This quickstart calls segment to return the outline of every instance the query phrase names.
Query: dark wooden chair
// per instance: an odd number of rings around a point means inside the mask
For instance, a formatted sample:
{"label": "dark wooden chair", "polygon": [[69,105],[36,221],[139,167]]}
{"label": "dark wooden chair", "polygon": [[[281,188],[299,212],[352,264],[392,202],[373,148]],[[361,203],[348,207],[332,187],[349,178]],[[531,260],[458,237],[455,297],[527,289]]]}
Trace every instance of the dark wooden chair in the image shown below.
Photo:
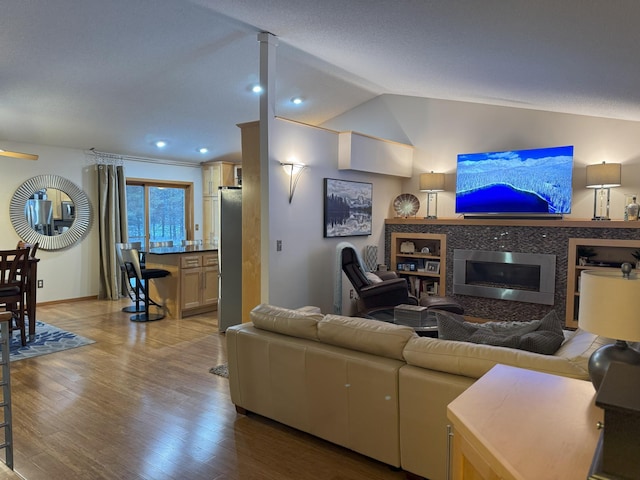
{"label": "dark wooden chair", "polygon": [[34,244],[23,242],[25,241],[19,241],[17,245],[16,249],[22,249],[26,248],[30,250],[29,253],[29,258],[36,258],[36,254],[39,247],[39,242],[33,243]]}
{"label": "dark wooden chair", "polygon": [[21,335],[21,343],[24,347],[27,341],[25,319],[26,299],[27,283],[29,268],[29,248],[0,251],[0,305],[4,305],[6,311],[11,311],[13,316],[12,329],[19,328]]}
{"label": "dark wooden chair", "polygon": [[39,242],[31,243],[27,243],[22,240],[18,242],[16,249],[22,249],[27,248],[30,250],[29,255],[29,266],[27,280],[27,286],[25,307],[25,311],[28,321],[28,335],[30,341],[35,339],[36,321],[36,308],[37,286],[37,265],[39,260],[36,256],[39,246]]}

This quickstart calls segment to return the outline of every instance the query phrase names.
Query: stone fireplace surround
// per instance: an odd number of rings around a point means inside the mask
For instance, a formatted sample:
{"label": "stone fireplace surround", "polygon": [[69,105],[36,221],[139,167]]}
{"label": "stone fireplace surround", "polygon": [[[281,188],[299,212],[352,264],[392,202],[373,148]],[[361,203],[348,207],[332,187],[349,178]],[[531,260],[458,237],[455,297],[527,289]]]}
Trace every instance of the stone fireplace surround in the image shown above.
{"label": "stone fireplace surround", "polygon": [[[455,298],[465,309],[465,315],[482,319],[495,320],[524,321],[541,318],[551,310],[555,310],[559,318],[564,319],[566,307],[567,281],[567,263],[569,238],[592,238],[636,240],[640,238],[640,222],[573,220],[501,219],[442,219],[393,218],[385,220],[385,264],[390,265],[391,232],[447,234],[447,248],[446,295]],[[452,294],[453,278],[453,249],[465,249],[549,254],[556,255],[556,281],[553,306]]]}

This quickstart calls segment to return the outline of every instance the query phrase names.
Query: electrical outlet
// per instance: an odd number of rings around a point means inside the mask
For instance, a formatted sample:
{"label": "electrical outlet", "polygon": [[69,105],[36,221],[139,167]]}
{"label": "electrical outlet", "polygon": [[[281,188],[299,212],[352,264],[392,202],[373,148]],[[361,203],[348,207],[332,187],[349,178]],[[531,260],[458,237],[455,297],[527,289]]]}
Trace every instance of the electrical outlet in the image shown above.
{"label": "electrical outlet", "polygon": [[281,250],[282,252],[282,240],[277,240],[276,243],[276,251],[280,252]]}
{"label": "electrical outlet", "polygon": [[349,298],[352,299],[354,298],[354,290],[352,289],[350,289],[349,294]]}
{"label": "electrical outlet", "polygon": [[40,278],[37,282],[37,288],[43,288],[44,286],[44,281],[41,279]]}

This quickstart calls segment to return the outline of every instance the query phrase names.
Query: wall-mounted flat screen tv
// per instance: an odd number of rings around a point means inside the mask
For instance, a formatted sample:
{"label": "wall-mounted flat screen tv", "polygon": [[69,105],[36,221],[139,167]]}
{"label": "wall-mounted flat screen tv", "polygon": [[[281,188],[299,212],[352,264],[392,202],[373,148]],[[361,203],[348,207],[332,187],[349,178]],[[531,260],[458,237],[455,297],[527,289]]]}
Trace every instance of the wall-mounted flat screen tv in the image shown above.
{"label": "wall-mounted flat screen tv", "polygon": [[572,190],[573,146],[561,146],[548,148],[465,154],[458,155],[457,164],[456,193],[456,214],[535,214],[560,216],[571,212]]}

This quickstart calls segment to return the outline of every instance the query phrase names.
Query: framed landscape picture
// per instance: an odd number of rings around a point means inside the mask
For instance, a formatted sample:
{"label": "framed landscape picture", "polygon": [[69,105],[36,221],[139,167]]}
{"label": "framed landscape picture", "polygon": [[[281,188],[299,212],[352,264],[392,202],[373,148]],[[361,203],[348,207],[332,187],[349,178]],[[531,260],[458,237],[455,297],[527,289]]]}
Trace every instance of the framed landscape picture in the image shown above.
{"label": "framed landscape picture", "polygon": [[358,182],[325,178],[324,183],[324,237],[338,237],[372,235],[372,183]]}

